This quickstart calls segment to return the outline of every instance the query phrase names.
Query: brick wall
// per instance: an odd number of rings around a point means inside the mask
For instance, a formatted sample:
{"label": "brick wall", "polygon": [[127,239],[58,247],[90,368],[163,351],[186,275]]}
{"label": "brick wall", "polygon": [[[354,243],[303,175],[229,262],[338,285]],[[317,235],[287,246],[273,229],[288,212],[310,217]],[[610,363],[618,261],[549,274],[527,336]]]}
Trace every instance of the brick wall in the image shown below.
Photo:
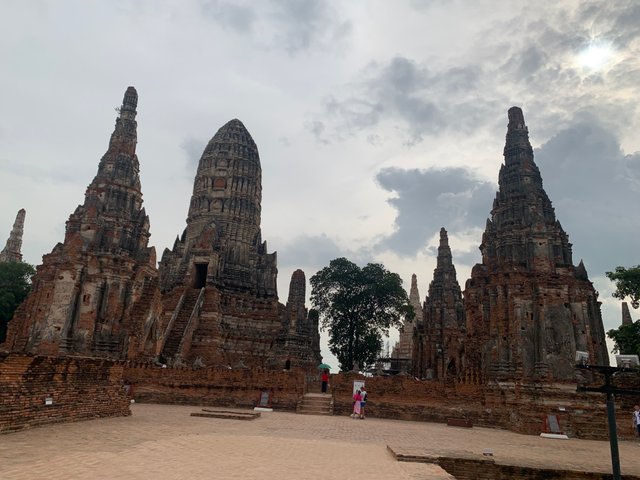
{"label": "brick wall", "polygon": [[[562,429],[569,437],[608,440],[608,426],[606,416],[605,396],[598,393],[576,393],[576,384],[566,383],[527,384],[510,382],[493,383],[489,385],[480,385],[453,383],[444,384],[437,381],[420,381],[410,376],[373,377],[367,378],[350,373],[331,375],[330,384],[334,399],[334,415],[348,415],[352,408],[352,386],[354,380],[365,380],[368,394],[367,415],[380,418],[437,422],[445,423],[449,417],[469,420],[476,426],[505,429],[520,433],[537,435],[544,431],[546,415],[554,414],[558,419]],[[632,397],[621,397],[616,399],[616,409],[618,433],[619,438],[634,438],[631,426]]]}
{"label": "brick wall", "polygon": [[132,387],[132,394],[136,401],[153,403],[203,405],[251,408],[255,406],[263,390],[272,391],[272,406],[276,409],[294,411],[305,390],[306,375],[302,370],[276,371],[257,369],[245,369],[233,370],[214,368],[195,369],[190,367],[161,368],[147,364],[129,364],[124,371],[124,378]]}
{"label": "brick wall", "polygon": [[[102,417],[130,415],[130,403],[123,389],[122,380],[123,365],[111,361],[85,358],[32,356],[21,354],[10,354],[0,358],[0,432],[13,431],[46,424],[81,420]],[[45,398],[52,399],[52,405],[45,405]]]}
{"label": "brick wall", "polygon": [[[611,480],[613,475],[593,472],[557,470],[553,469],[541,469],[522,466],[504,465],[491,461],[460,458],[439,458],[437,462],[441,467],[458,480],[568,480]],[[628,480],[640,480],[638,476],[625,475],[624,478]]]}

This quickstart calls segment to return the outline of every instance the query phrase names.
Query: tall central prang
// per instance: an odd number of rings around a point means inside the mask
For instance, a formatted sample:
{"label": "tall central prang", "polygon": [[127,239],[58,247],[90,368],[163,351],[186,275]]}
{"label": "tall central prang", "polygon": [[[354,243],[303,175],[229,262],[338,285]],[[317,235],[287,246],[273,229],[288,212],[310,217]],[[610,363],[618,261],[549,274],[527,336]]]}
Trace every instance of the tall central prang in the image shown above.
{"label": "tall central prang", "polygon": [[260,222],[262,189],[260,160],[257,148],[250,134],[239,120],[234,119],[222,127],[209,142],[199,162],[187,219],[187,226],[181,238],[177,239],[172,251],[165,251],[161,264],[161,289],[167,291],[178,285],[188,285],[198,288],[210,284],[227,289],[251,292],[260,296],[276,297],[276,254],[267,254],[267,244],[261,240]]}
{"label": "tall central prang", "polygon": [[181,237],[176,239],[172,250],[165,250],[159,267],[166,329],[161,350],[162,360],[174,363],[259,367],[313,367],[320,362],[318,327],[304,306],[304,273],[299,271],[291,285],[293,290],[302,292],[302,299],[292,297],[286,307],[278,302],[276,282],[277,278],[277,259],[275,253],[267,254],[267,244],[261,240],[260,222],[262,189],[260,160],[256,144],[242,123],[235,118],[220,128],[205,148],[198,166],[185,229]]}

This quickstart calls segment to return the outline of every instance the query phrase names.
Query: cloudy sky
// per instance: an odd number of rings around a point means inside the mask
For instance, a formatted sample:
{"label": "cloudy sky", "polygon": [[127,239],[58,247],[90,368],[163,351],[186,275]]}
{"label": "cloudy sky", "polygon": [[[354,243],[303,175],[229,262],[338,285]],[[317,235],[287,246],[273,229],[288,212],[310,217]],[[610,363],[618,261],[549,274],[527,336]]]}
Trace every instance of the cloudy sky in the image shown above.
{"label": "cloudy sky", "polygon": [[151,221],[151,242],[160,254],[184,228],[195,169],[205,144],[231,118],[241,119],[258,145],[263,171],[262,231],[271,251],[278,251],[280,299],[286,299],[291,272],[301,267],[309,277],[332,259],[343,255],[361,264],[375,260],[401,275],[407,287],[414,272],[423,298],[433,273],[439,228],[447,228],[460,283],[464,286],[472,265],[480,260],[478,246],[497,186],[509,106],[522,106],[545,188],[574,247],[574,263],[582,259],[601,297],[606,330],[620,324],[620,306],[604,273],[618,265],[638,265],[640,170],[640,3],[630,0],[534,2],[522,1],[366,0],[332,1],[310,0],[185,0],[49,1],[4,2],[0,19],[0,243],[5,241],[19,207],[27,210],[23,251],[25,260],[36,265],[63,238],[65,221],[82,199],[107,145],[126,86],[138,89],[138,152],[145,205]]}

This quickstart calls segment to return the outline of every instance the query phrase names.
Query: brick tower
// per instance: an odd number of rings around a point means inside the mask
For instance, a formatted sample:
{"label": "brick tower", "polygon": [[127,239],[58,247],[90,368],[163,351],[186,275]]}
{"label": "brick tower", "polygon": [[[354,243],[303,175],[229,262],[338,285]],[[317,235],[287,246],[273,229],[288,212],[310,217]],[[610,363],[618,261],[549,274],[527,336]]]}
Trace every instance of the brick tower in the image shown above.
{"label": "brick tower", "polygon": [[534,378],[550,380],[570,380],[574,378],[574,360],[576,350],[589,351],[592,363],[608,365],[604,331],[597,294],[588,278],[583,263],[573,266],[571,244],[556,217],[551,202],[543,189],[541,175],[535,163],[522,110],[516,106],[509,110],[504,159],[499,175],[499,186],[480,246],[483,262],[474,266],[464,292],[467,327],[467,365],[486,378]]}
{"label": "brick tower", "polygon": [[422,378],[454,379],[460,371],[464,361],[465,319],[461,289],[457,280],[455,267],[452,260],[452,255],[446,230],[441,227],[437,263],[424,305],[423,318],[417,330],[415,341],[416,358],[414,360],[414,374]]}
{"label": "brick tower", "polygon": [[99,164],[97,174],[86,190],[84,204],[77,207],[67,222],[64,242],[56,245],[50,254],[45,255],[34,277],[32,291],[9,324],[7,344],[11,350],[54,355],[72,354],[116,358],[153,356],[158,334],[156,322],[160,306],[158,293],[155,249],[147,246],[149,237],[149,220],[142,205],[142,196],[139,177],[139,163],[136,155],[137,133],[136,112],[138,97],[135,88],[128,87],[107,150]]}
{"label": "brick tower", "polygon": [[295,324],[299,302],[293,305],[296,315],[283,315],[285,307],[279,304],[276,287],[277,269],[275,253],[267,254],[267,244],[261,240],[260,222],[262,193],[260,160],[256,144],[243,124],[235,118],[220,128],[205,148],[199,163],[188,213],[186,229],[175,242],[172,250],[165,250],[159,266],[166,328],[162,350],[162,360],[176,364],[198,362],[206,365],[277,366],[289,359],[290,366],[300,366],[311,353],[290,358],[279,347],[276,336],[294,334],[303,323]]}

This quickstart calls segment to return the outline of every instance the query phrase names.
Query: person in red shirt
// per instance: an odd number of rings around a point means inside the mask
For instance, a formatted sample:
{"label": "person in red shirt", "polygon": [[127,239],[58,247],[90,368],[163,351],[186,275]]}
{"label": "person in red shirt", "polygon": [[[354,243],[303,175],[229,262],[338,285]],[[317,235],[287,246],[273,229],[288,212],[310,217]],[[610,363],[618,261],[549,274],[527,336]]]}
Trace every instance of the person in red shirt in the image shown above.
{"label": "person in red shirt", "polygon": [[329,378],[329,373],[328,369],[325,369],[322,374],[321,378],[322,386],[322,393],[327,393],[327,389]]}

